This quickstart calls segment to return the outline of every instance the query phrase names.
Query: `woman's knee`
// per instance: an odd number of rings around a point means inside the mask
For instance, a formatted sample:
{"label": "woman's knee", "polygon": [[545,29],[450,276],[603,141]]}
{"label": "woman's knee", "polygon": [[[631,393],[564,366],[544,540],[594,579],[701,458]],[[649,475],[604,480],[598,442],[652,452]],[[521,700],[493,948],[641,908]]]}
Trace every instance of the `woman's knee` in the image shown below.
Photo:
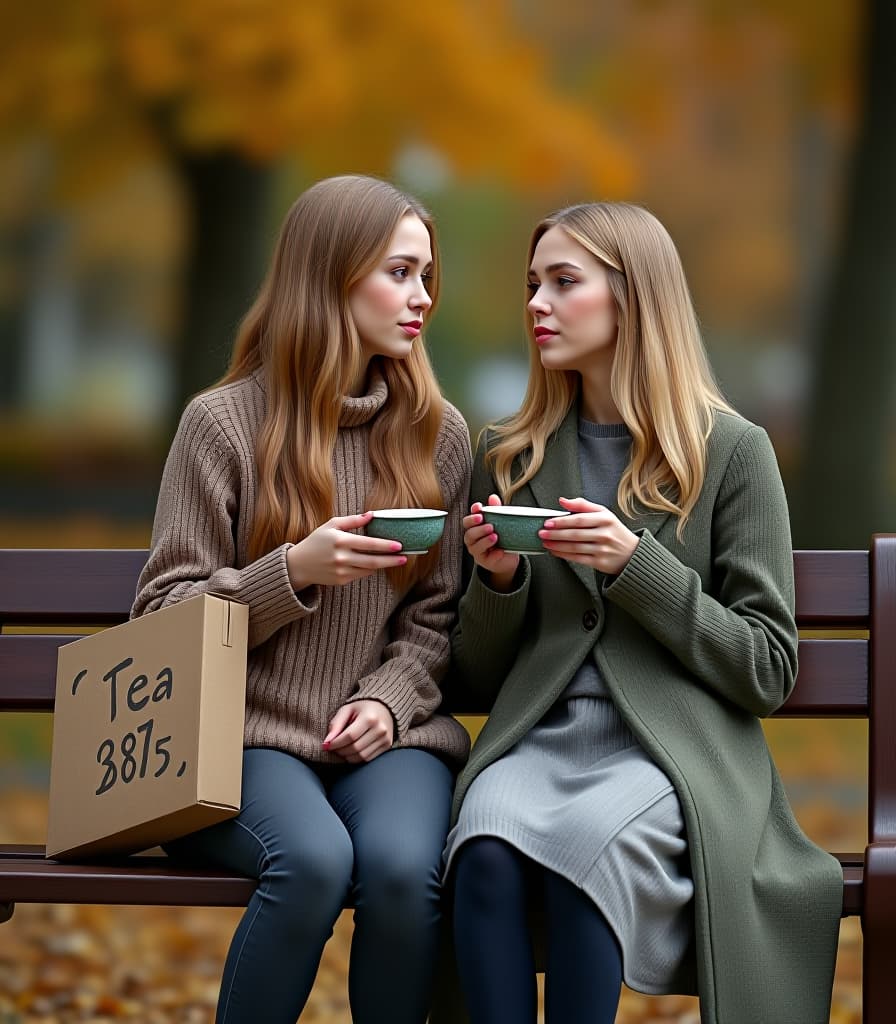
{"label": "woman's knee", "polygon": [[358,856],[355,874],[355,899],[359,909],[380,910],[385,917],[413,917],[421,913],[428,917],[439,906],[441,895],[441,855],[438,850],[412,843],[376,851],[367,850]]}
{"label": "woman's knee", "polygon": [[268,849],[260,880],[277,889],[295,891],[305,899],[310,897],[322,902],[344,901],[350,887],[353,870],[353,851],[351,841],[345,830],[333,828],[306,834],[281,834],[277,843]]}
{"label": "woman's knee", "polygon": [[526,858],[505,841],[492,837],[479,837],[466,841],[457,852],[453,874],[453,883],[456,896],[484,907],[500,904],[523,894],[525,885]]}

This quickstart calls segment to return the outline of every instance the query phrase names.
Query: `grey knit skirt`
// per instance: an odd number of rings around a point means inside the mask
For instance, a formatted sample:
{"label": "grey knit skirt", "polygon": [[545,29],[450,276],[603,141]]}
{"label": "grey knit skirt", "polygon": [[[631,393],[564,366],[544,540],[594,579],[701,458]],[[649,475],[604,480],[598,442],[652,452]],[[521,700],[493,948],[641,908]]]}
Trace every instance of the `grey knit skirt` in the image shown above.
{"label": "grey knit skirt", "polygon": [[629,987],[648,994],[694,991],[687,953],[693,932],[692,891],[681,807],[669,778],[646,756],[610,699],[595,697],[562,698],[518,744],[479,774],[468,790],[457,823],[448,837],[445,855],[446,875],[461,844],[474,837],[489,836],[503,839],[531,859],[580,887],[597,905],[613,929],[622,948],[624,979]]}

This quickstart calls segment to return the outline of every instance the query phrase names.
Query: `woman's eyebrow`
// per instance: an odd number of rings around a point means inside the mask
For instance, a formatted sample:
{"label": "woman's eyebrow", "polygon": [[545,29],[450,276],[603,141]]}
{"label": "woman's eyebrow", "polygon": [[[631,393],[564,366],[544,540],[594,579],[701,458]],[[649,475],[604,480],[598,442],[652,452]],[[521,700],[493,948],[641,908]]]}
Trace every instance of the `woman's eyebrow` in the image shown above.
{"label": "woman's eyebrow", "polygon": [[[422,262],[418,257],[410,255],[397,254],[395,255],[391,255],[386,258],[389,260],[397,260],[415,265],[416,266]],[[426,265],[431,266],[433,261],[429,261]]]}
{"label": "woman's eyebrow", "polygon": [[581,271],[583,268],[569,261],[560,261],[552,264],[546,267],[546,271],[551,272],[562,269],[572,269]]}
{"label": "woman's eyebrow", "polygon": [[[583,268],[569,261],[561,261],[549,265],[545,268],[545,272],[550,273],[562,269],[571,269],[581,271]],[[530,267],[528,271],[528,277],[537,277],[537,272],[534,268]]]}

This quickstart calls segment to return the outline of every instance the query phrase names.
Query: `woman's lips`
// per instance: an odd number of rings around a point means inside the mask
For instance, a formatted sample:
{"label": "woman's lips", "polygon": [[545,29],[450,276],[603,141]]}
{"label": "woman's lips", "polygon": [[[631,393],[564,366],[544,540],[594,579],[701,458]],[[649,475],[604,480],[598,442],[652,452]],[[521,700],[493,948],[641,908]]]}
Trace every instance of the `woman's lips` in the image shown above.
{"label": "woman's lips", "polygon": [[402,330],[410,337],[417,337],[420,333],[422,326],[422,322],[418,321],[413,321],[407,323],[399,324]]}
{"label": "woman's lips", "polygon": [[534,335],[536,343],[540,345],[545,343],[555,336],[557,332],[545,327],[536,327],[534,330]]}

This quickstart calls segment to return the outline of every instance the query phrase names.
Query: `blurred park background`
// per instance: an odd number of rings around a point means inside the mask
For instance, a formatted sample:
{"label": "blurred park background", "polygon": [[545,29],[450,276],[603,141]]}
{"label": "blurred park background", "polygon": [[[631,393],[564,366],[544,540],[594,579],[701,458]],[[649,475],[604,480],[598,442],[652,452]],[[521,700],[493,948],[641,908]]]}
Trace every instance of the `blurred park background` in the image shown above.
{"label": "blurred park background", "polygon": [[[427,339],[446,394],[467,415],[472,431],[517,407],[528,372],[522,311],[526,245],[532,226],[545,212],[578,200],[605,198],[638,201],[657,213],[679,244],[714,367],[731,402],[770,432],[785,476],[797,547],[861,547],[896,523],[894,396],[896,389],[896,125],[896,6],[884,0],[474,0],[389,5],[353,0],[313,4],[292,0],[36,0],[5,8],[0,53],[0,546],[146,546],[162,463],[185,398],[221,376],[239,320],[253,297],[284,213],[302,188],[328,173],[380,174],[419,196],[437,217],[444,258],[443,300]],[[235,912],[21,907],[0,932],[0,1021],[208,1020]],[[865,726],[769,723],[770,740],[805,830],[830,849],[863,848]],[[32,715],[0,723],[0,841],[43,842],[50,727]],[[349,922],[342,920],[304,1020],[348,1022],[344,974]],[[854,920],[844,924],[833,1021],[859,1021],[859,929]],[[626,992],[618,1020],[697,1022],[695,1000],[646,999]]]}

